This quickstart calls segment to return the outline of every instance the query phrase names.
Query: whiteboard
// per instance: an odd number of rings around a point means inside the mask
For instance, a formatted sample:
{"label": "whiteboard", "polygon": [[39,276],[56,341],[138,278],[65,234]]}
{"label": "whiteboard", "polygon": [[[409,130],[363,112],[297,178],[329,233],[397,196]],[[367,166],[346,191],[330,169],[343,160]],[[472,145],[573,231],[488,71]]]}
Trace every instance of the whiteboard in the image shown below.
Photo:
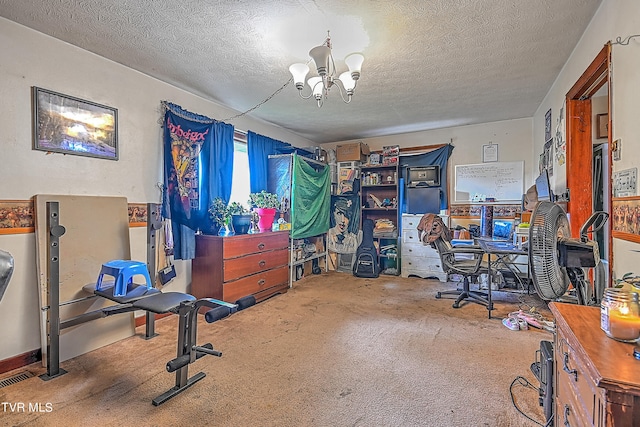
{"label": "whiteboard", "polygon": [[455,165],[455,202],[469,202],[474,201],[474,196],[479,196],[489,198],[495,198],[495,202],[512,201],[520,201],[524,192],[524,161],[516,162],[495,162],[479,164],[461,165]]}

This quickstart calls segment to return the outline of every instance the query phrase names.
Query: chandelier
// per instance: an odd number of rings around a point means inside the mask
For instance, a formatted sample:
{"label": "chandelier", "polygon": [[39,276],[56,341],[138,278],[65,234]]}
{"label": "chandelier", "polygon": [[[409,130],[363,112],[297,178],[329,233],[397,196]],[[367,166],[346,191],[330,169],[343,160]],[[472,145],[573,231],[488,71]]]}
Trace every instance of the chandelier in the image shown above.
{"label": "chandelier", "polygon": [[361,67],[365,57],[359,53],[352,53],[345,57],[345,62],[349,69],[336,77],[336,69],[334,59],[332,55],[332,49],[329,31],[327,31],[327,37],[323,45],[317,46],[310,50],[309,54],[316,66],[317,76],[309,77],[306,83],[311,88],[311,92],[308,96],[303,94],[305,79],[310,70],[308,64],[297,63],[290,66],[289,69],[293,77],[294,82],[300,96],[304,99],[308,99],[312,97],[317,101],[318,107],[322,107],[323,103],[332,87],[337,87],[343,102],[349,103],[355,90],[356,84],[360,77]]}

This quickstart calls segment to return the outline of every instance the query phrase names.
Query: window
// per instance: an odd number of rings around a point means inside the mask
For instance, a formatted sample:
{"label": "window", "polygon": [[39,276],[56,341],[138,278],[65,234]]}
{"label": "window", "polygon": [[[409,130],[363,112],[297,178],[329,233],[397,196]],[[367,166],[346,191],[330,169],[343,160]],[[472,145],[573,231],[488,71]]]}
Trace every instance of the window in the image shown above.
{"label": "window", "polygon": [[238,202],[248,208],[248,203],[250,191],[249,170],[246,135],[236,131],[234,135],[234,159],[232,185],[232,189],[230,198],[230,202]]}

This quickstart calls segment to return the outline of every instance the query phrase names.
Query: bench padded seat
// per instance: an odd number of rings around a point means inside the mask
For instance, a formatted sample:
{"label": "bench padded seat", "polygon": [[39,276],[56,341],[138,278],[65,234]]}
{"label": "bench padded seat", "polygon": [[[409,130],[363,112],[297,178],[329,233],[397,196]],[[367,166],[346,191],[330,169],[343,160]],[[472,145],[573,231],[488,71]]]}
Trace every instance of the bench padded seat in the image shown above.
{"label": "bench padded seat", "polygon": [[193,295],[177,292],[168,292],[160,294],[138,300],[133,303],[133,306],[138,309],[160,314],[171,312],[174,312],[180,305],[183,302],[195,301],[196,299]]}

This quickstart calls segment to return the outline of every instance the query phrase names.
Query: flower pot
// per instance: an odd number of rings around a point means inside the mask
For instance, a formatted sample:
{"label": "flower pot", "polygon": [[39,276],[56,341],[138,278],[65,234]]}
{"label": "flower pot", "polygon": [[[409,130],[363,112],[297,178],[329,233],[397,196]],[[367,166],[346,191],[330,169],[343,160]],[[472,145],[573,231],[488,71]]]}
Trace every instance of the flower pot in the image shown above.
{"label": "flower pot", "polygon": [[252,213],[246,213],[244,214],[236,214],[232,215],[232,221],[233,227],[237,235],[238,234],[248,234],[251,225]]}
{"label": "flower pot", "polygon": [[255,208],[255,210],[259,216],[258,226],[261,232],[267,231],[271,231],[276,212],[276,208]]}

